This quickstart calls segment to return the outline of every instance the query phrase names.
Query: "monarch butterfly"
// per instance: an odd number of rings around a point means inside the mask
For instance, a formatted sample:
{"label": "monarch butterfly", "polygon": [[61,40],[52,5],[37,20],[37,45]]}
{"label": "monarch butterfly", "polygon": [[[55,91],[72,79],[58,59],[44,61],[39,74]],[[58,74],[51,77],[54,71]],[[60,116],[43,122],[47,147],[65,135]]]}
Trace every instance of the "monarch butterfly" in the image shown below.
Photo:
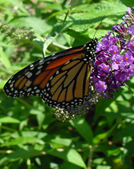
{"label": "monarch butterfly", "polygon": [[41,59],[31,64],[20,71],[10,78],[5,85],[4,88],[6,94],[11,97],[16,97],[27,96],[32,95],[41,97],[45,102],[48,105],[52,107],[69,108],[73,108],[83,103],[89,91],[89,82],[90,76],[92,69],[92,61],[94,60],[96,53],[96,47],[98,42],[99,41],[95,38],[83,46],[80,46],[68,49],[49,56]]}

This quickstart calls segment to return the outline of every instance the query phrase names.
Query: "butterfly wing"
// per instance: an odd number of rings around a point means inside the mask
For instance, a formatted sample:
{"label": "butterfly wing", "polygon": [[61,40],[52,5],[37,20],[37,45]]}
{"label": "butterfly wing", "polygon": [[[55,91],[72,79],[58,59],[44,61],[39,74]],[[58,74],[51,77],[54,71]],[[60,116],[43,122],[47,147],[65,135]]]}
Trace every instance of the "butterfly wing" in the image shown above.
{"label": "butterfly wing", "polygon": [[88,43],[84,46],[77,47],[66,50],[55,54],[37,61],[28,66],[17,73],[12,77],[8,80],[4,87],[4,89],[7,95],[13,97],[18,97],[32,95],[38,96],[45,100],[46,104],[52,107],[56,107],[57,106],[61,108],[66,108],[75,107],[81,104],[88,93],[89,83],[90,74],[92,69],[92,65],[91,61],[94,56],[97,43],[95,39],[94,39]]}

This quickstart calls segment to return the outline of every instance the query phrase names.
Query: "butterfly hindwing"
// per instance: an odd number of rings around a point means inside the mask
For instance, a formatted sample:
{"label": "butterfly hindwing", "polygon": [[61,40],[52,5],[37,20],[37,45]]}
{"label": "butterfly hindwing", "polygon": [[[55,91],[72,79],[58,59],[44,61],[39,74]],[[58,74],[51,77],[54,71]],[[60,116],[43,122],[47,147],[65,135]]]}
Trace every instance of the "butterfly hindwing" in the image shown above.
{"label": "butterfly hindwing", "polygon": [[[43,91],[43,95],[42,97],[48,105],[53,106],[51,107],[56,106],[68,108],[71,107],[75,107],[83,103],[83,98],[88,94],[89,84],[89,79],[92,67],[91,64],[85,64],[85,62],[81,60],[83,59],[78,59],[78,57],[77,55],[77,59],[73,60],[74,59],[71,60],[66,64],[62,66],[55,73],[50,79],[46,85]],[[83,55],[84,54],[80,54],[78,55]]]}

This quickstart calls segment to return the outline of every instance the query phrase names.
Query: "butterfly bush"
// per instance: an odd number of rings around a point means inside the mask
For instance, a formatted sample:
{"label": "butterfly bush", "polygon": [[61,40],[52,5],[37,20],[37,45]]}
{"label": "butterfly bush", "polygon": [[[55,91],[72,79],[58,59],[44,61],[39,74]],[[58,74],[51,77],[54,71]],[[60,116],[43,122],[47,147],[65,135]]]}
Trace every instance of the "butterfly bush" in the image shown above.
{"label": "butterfly bush", "polygon": [[[103,97],[104,95],[111,97],[113,92],[117,92],[117,89],[125,85],[125,82],[129,80],[131,76],[134,76],[134,36],[133,38],[134,32],[134,16],[131,10],[131,8],[128,8],[128,10],[123,18],[123,22],[120,24],[113,26],[113,30],[119,34],[115,35],[111,30],[106,36],[102,38],[101,42],[98,42],[97,50],[96,52],[98,53],[94,64],[94,70],[92,74],[92,81],[94,82],[94,86],[99,96]],[[134,9],[133,7],[132,10]]]}
{"label": "butterfly bush", "polygon": [[133,8],[128,8],[126,15],[122,18],[123,22],[112,27],[113,31],[109,31],[101,40],[102,41],[98,43],[96,50],[97,55],[93,64],[93,70],[91,76],[89,94],[84,103],[80,106],[76,108],[66,110],[58,108],[55,109],[55,113],[54,113],[57,118],[62,121],[67,121],[67,120],[76,118],[79,115],[86,113],[90,110],[91,112],[91,108],[94,103],[97,103],[99,97],[104,98],[112,98],[114,92],[118,92],[116,90],[122,86],[124,86],[126,81],[130,80],[130,77],[134,76],[134,14],[131,12],[134,10],[134,6]]}

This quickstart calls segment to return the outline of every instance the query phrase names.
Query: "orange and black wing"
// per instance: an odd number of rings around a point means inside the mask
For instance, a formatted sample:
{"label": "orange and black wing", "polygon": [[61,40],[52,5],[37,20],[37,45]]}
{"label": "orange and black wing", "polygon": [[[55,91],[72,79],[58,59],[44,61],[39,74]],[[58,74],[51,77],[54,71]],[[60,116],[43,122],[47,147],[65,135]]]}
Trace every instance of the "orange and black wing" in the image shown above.
{"label": "orange and black wing", "polygon": [[94,59],[97,42],[98,42],[96,38],[91,41],[83,46],[73,48],[60,52],[37,61],[28,66],[17,73],[12,77],[8,80],[4,87],[4,89],[7,95],[13,97],[18,97],[32,95],[38,96],[45,100],[45,103],[52,107],[56,107],[65,108],[75,107],[83,103],[84,99],[88,94],[90,74],[92,69],[92,60]]}

